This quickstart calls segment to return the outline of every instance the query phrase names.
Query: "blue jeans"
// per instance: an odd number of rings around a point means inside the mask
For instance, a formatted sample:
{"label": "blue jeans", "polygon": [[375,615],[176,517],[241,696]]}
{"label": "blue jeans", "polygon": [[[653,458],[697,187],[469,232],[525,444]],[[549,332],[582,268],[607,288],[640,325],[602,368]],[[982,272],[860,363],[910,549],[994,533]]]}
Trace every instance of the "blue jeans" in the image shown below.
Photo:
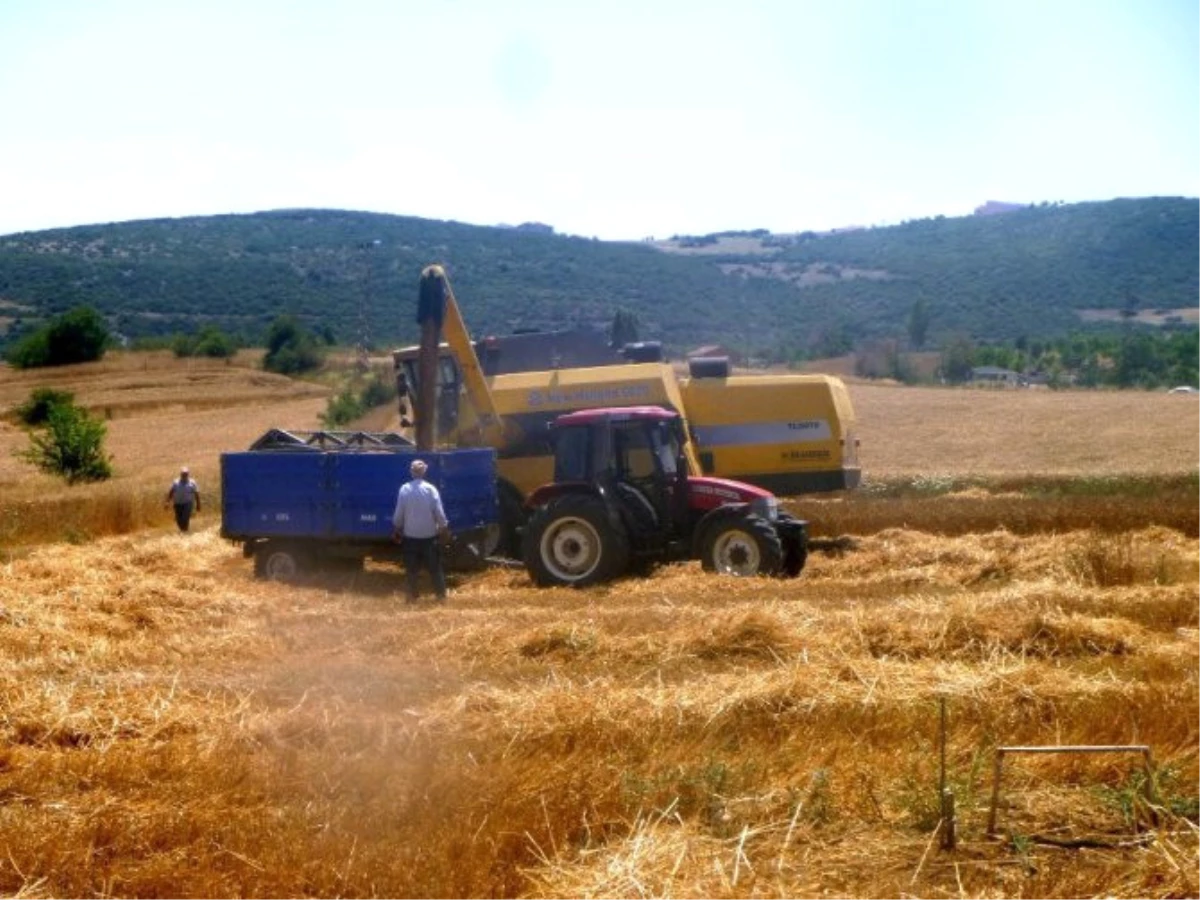
{"label": "blue jeans", "polygon": [[439,543],[437,538],[418,538],[404,537],[402,547],[407,582],[407,597],[410,602],[415,601],[418,595],[418,579],[420,568],[424,567],[429,571],[437,599],[444,600],[446,596],[446,588]]}
{"label": "blue jeans", "polygon": [[187,532],[189,528],[189,524],[193,509],[193,503],[185,504],[174,504],[174,515],[178,529],[182,532]]}

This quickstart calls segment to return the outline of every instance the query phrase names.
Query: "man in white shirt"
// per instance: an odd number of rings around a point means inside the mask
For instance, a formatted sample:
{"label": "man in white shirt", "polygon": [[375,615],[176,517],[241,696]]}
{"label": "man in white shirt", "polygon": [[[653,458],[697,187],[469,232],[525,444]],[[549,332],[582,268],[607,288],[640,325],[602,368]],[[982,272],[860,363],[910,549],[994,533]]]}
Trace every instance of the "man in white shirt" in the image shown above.
{"label": "man in white shirt", "polygon": [[189,470],[186,466],[181,468],[179,478],[174,481],[168,491],[165,505],[173,505],[175,518],[177,526],[181,532],[188,532],[190,519],[193,512],[199,513],[201,504],[199,486],[190,476]]}
{"label": "man in white shirt", "polygon": [[418,596],[418,576],[423,565],[430,573],[437,601],[445,602],[446,588],[438,537],[450,533],[439,492],[435,486],[424,479],[427,469],[426,463],[418,459],[411,462],[410,473],[413,478],[399,489],[393,520],[393,539],[402,545],[407,581],[407,602],[415,603]]}

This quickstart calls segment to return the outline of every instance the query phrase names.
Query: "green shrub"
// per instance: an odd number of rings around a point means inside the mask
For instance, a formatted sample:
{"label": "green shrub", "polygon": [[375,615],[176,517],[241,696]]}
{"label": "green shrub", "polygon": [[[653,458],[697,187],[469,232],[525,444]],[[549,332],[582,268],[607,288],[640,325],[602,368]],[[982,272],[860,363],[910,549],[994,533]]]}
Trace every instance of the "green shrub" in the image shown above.
{"label": "green shrub", "polygon": [[320,417],[324,425],[328,428],[337,428],[348,424],[362,415],[366,411],[352,387],[348,386],[338,393],[330,397],[326,410]]}
{"label": "green shrub", "polygon": [[82,481],[99,481],[108,479],[112,474],[111,460],[102,447],[107,430],[104,423],[92,417],[83,409],[72,404],[58,404],[50,407],[45,427],[34,432],[30,435],[31,447],[21,455],[44,471],[63,477],[71,484]]}
{"label": "green shrub", "polygon": [[359,384],[352,383],[330,398],[325,412],[320,417],[326,427],[334,428],[346,425],[365,414],[369,410],[392,402],[397,396],[396,384],[389,378],[376,371]]}
{"label": "green shrub", "polygon": [[187,358],[195,355],[195,349],[196,341],[192,335],[180,333],[174,336],[171,341],[171,348],[176,358]]}
{"label": "green shrub", "polygon": [[273,322],[268,330],[266,343],[267,349],[263,362],[264,369],[282,374],[298,374],[319,368],[323,361],[323,354],[317,339],[300,325],[294,316],[280,316]]}
{"label": "green shrub", "polygon": [[31,394],[29,400],[15,408],[16,417],[21,424],[30,427],[40,426],[48,422],[51,410],[57,406],[72,406],[74,402],[74,396],[71,392],[48,388],[37,388]]}
{"label": "green shrub", "polygon": [[196,357],[221,358],[230,358],[236,353],[237,345],[235,340],[215,326],[209,325],[203,327],[197,335],[179,333],[172,338],[171,345],[174,355],[178,358]]}
{"label": "green shrub", "polygon": [[23,369],[42,367],[50,365],[49,333],[47,329],[43,328],[27,335],[6,350],[5,358],[14,368]]}
{"label": "green shrub", "polygon": [[194,355],[203,357],[227,359],[233,356],[237,349],[235,341],[219,329],[213,326],[206,326],[201,330],[194,347]]}
{"label": "green shrub", "polygon": [[361,392],[361,402],[364,409],[369,409],[390,403],[396,399],[397,395],[396,385],[394,380],[377,372],[368,379]]}
{"label": "green shrub", "polygon": [[97,360],[102,358],[110,342],[110,334],[102,316],[91,307],[81,306],[73,309],[23,339],[8,350],[6,358],[15,368],[29,368],[64,365]]}

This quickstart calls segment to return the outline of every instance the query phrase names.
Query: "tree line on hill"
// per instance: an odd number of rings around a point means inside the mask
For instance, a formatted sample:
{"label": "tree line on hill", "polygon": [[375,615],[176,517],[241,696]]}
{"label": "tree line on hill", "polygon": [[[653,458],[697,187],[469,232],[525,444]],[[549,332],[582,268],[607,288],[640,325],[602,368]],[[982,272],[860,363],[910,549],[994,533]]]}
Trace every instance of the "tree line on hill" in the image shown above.
{"label": "tree line on hill", "polygon": [[[1086,387],[1153,388],[1168,384],[1196,385],[1200,360],[1200,333],[1195,330],[1158,334],[1128,330],[1120,335],[1077,335],[1047,340],[1027,340],[978,346],[965,335],[956,336],[944,346],[936,377],[945,383],[970,381],[977,366],[992,366],[1019,372],[1052,388],[1072,386]],[[111,460],[103,447],[106,425],[75,404],[70,393],[40,387],[10,414],[30,432],[30,445],[21,457],[46,471],[63,477],[68,483],[103,480],[112,476]],[[90,307],[80,306],[56,318],[7,349],[7,361],[18,369],[76,364],[101,359],[114,340],[101,315]],[[331,336],[321,337],[307,330],[294,316],[279,316],[267,330],[263,368],[283,374],[301,375],[321,368]],[[392,402],[397,394],[392,379],[363,367],[352,372],[330,399],[321,418],[326,427],[337,428],[349,424],[373,408]],[[878,343],[858,357],[859,374],[916,383],[927,380],[911,363],[911,353],[903,352],[900,341],[892,340]],[[204,325],[194,334],[177,334],[168,341],[177,356],[230,357],[240,343],[212,325]],[[614,344],[638,339],[637,314],[619,309],[609,328]],[[916,333],[922,330],[920,310],[915,310],[909,325]],[[151,348],[167,342],[149,341]]]}
{"label": "tree line on hill", "polygon": [[1200,384],[1200,332],[1195,330],[1158,333],[1132,330],[1122,334],[1072,334],[1065,337],[1040,340],[1020,338],[1015,341],[980,344],[963,335],[954,336],[939,348],[937,366],[933,370],[920,366],[917,355],[898,340],[875,342],[856,352],[855,371],[859,376],[891,379],[911,384],[932,383],[960,384],[973,381],[981,369],[989,368],[1013,373],[1019,383],[1043,385],[1050,388],[1132,388],[1149,389]]}
{"label": "tree line on hill", "polygon": [[[1163,334],[1196,330],[1173,315],[1195,304],[1200,288],[1197,201],[1180,197],[1028,208],[990,217],[937,218],[837,234],[773,235],[762,230],[739,233],[738,253],[723,254],[725,232],[704,240],[676,239],[671,253],[648,245],[356,212],[305,210],[94,225],[0,237],[0,314],[12,321],[0,339],[6,353],[78,306],[91,306],[123,342],[177,341],[180,352],[219,355],[228,351],[215,332],[237,345],[266,345],[277,320],[286,315],[321,342],[383,347],[416,342],[414,309],[419,271],[432,260],[447,264],[468,325],[477,336],[523,329],[606,328],[620,309],[636,314],[642,339],[661,341],[675,359],[702,343],[722,342],[750,358],[779,363],[836,355],[882,341],[898,341],[914,349],[941,349],[964,337],[977,347],[1144,330],[1146,346],[1157,346]],[[1152,331],[1130,319],[1107,325],[1084,322],[1085,310],[1156,311],[1165,326]]]}
{"label": "tree line on hill", "polygon": [[[4,359],[15,368],[27,369],[83,363],[100,360],[117,341],[103,318],[95,309],[85,305],[71,309],[6,347]],[[294,316],[284,315],[272,322],[265,335],[263,366],[266,370],[288,375],[302,374],[319,368],[324,360],[326,348],[334,343],[331,333],[315,334],[300,324]],[[168,337],[140,339],[132,345],[135,350],[171,349],[177,357],[230,358],[247,343],[241,338],[228,335],[215,325],[203,325],[194,333],[177,333]]]}
{"label": "tree line on hill", "polygon": [[[1195,329],[1158,332],[1127,327],[1119,333],[1073,333],[1059,338],[1033,339],[1022,336],[1014,341],[979,343],[964,334],[953,335],[940,346],[940,363],[935,372],[924,371],[912,360],[925,341],[925,317],[918,302],[910,315],[908,340],[892,339],[864,343],[856,348],[856,375],[915,383],[935,381],[954,384],[970,381],[977,367],[996,367],[1024,376],[1027,381],[1053,387],[1084,387],[1149,388],[1200,383],[1200,332]],[[98,312],[85,306],[69,311],[8,348],[5,359],[16,368],[64,365],[101,359],[114,338]],[[300,375],[320,369],[335,338],[327,331],[321,334],[307,330],[294,316],[284,315],[272,322],[265,335],[263,368],[284,375]],[[177,357],[201,356],[228,359],[245,343],[212,325],[204,325],[195,333],[138,341],[134,349],[171,348]],[[394,385],[370,377],[354,380],[334,396],[326,416],[328,426],[341,425],[394,398]],[[639,340],[640,323],[636,313],[618,309],[609,327],[610,342],[615,346]]]}

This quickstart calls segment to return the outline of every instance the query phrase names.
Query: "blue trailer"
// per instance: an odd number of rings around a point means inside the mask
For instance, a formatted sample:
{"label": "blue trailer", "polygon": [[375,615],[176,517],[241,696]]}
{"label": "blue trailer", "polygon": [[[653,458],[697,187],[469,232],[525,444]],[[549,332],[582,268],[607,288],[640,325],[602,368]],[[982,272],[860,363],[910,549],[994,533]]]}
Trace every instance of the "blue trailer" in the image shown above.
{"label": "blue trailer", "polygon": [[221,455],[222,537],[241,544],[245,555],[254,559],[256,575],[284,580],[317,566],[360,567],[365,559],[401,562],[400,548],[392,542],[392,517],[398,489],[409,477],[410,463],[419,457],[429,465],[426,479],[439,488],[453,537],[446,551],[450,569],[482,564],[485,547],[498,529],[495,453],[491,448],[420,452],[399,435],[358,432],[289,432],[273,428],[246,451]]}

